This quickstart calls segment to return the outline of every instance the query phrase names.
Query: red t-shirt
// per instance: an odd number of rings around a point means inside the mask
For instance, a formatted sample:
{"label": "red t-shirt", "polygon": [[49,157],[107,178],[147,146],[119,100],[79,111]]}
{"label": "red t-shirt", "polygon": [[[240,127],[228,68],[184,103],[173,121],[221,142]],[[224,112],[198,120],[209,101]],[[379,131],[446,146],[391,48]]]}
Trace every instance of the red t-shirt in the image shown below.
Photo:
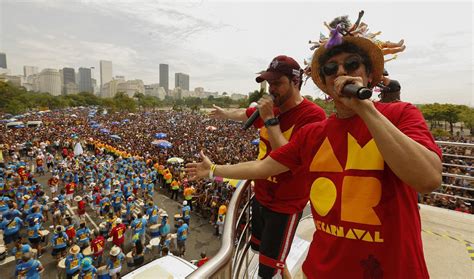
{"label": "red t-shirt", "polygon": [[[424,258],[421,235],[421,223],[417,203],[417,194],[415,190],[400,180],[386,164],[366,126],[359,116],[341,120],[332,115],[328,120],[308,125],[302,129],[291,142],[270,154],[272,158],[293,170],[302,166],[306,171],[306,185],[311,185],[310,197],[313,216],[316,228],[307,258],[303,265],[303,271],[308,278],[383,278],[429,278]],[[375,103],[376,108],[383,114],[402,132],[441,157],[441,152],[429,131],[421,114],[417,108],[410,104],[399,102],[390,104]]]}
{"label": "red t-shirt", "polygon": [[105,243],[105,239],[103,236],[99,236],[93,240],[91,244],[94,255],[94,256],[98,256],[102,254],[104,250]]}
{"label": "red t-shirt", "polygon": [[[302,170],[298,170],[293,173],[289,171],[264,180],[255,180],[256,184],[254,188],[255,196],[259,203],[276,212],[291,214],[301,212],[304,208],[308,201],[309,191],[309,187],[295,187],[301,185],[304,178]],[[285,138],[289,141],[295,133],[304,125],[326,119],[325,113],[320,107],[306,99],[304,99],[299,105],[283,113],[279,113],[277,109],[274,114],[278,116],[280,123],[280,128]],[[260,138],[258,159],[262,160],[268,156],[272,150],[268,135],[268,130],[263,126],[263,122],[260,117],[253,125],[260,129]],[[247,116],[251,115],[257,108],[248,108],[246,112]]]}
{"label": "red t-shirt", "polygon": [[66,188],[66,194],[73,194],[74,192],[75,186],[76,186],[74,182],[71,182],[67,184],[65,188]]}
{"label": "red t-shirt", "polygon": [[207,257],[200,259],[197,264],[197,267],[201,267],[203,265],[208,261],[209,261],[209,258]]}
{"label": "red t-shirt", "polygon": [[113,240],[112,240],[115,245],[120,246],[124,241],[124,235],[125,233],[126,227],[124,224],[121,224],[117,225],[111,230],[110,234],[113,238]]}
{"label": "red t-shirt", "polygon": [[78,214],[81,215],[85,214],[86,213],[86,209],[85,208],[86,204],[84,200],[82,200],[78,202]]}

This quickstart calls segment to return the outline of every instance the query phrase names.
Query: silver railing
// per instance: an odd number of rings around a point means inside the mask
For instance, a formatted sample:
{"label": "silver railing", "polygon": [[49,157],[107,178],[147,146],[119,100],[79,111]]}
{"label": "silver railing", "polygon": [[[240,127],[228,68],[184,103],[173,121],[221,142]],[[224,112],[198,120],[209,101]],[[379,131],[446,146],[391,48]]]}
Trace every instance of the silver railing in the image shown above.
{"label": "silver railing", "polygon": [[[248,251],[250,244],[250,234],[251,202],[252,196],[251,181],[242,180],[238,183],[235,191],[229,204],[226,216],[222,238],[222,242],[220,250],[209,261],[186,277],[191,279],[212,278],[221,278],[225,279],[232,278],[238,278],[238,272],[244,261],[248,261]],[[240,268],[233,268],[238,265]]]}
{"label": "silver railing", "polygon": [[[226,218],[222,239],[222,245],[218,253],[205,264],[187,277],[192,279],[211,278],[233,278],[248,278],[247,268],[249,264],[250,231],[250,222],[251,218],[250,203],[252,197],[252,193],[249,181],[241,181],[240,185],[236,190],[230,202]],[[439,146],[453,146],[470,148],[474,148],[474,144],[453,142],[436,141]],[[443,183],[440,188],[444,187],[448,187],[470,191],[474,191],[473,188]],[[430,194],[435,195],[449,196],[469,201],[474,201],[473,199],[455,195],[451,195],[435,191]],[[443,173],[444,177],[453,177],[470,180],[474,180],[472,176]],[[474,160],[474,156],[450,154],[443,154],[444,157],[454,157]],[[459,167],[467,168],[469,166],[461,165],[455,165]],[[453,164],[443,163],[446,166],[453,166]],[[245,269],[242,268],[245,263]],[[241,275],[242,270],[244,271]]]}

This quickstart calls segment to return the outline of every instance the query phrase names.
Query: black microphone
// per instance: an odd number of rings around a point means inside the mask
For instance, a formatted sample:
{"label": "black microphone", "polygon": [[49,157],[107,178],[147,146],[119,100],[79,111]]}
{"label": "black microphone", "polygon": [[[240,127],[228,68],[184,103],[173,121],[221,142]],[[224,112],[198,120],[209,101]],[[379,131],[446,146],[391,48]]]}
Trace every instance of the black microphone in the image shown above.
{"label": "black microphone", "polygon": [[[257,109],[248,119],[244,125],[243,130],[245,130],[252,126],[255,121],[260,117],[260,114],[258,108]],[[274,102],[274,98],[275,99],[273,95],[269,94],[269,95],[272,99]]]}
{"label": "black microphone", "polygon": [[361,100],[368,99],[372,96],[372,92],[369,88],[360,86],[353,84],[346,84],[343,88],[342,93],[343,95],[351,97],[356,97]]}

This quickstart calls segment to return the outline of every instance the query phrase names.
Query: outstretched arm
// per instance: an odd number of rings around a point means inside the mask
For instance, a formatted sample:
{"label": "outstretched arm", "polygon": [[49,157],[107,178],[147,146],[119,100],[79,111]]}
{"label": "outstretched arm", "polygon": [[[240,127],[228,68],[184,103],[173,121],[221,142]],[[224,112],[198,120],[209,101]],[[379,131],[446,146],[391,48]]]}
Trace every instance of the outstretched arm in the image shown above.
{"label": "outstretched arm", "polygon": [[209,116],[216,119],[228,119],[238,121],[246,121],[248,118],[246,114],[246,110],[245,109],[225,110],[220,107],[213,104],[214,111],[213,109],[210,113]]}
{"label": "outstretched arm", "polygon": [[[289,170],[287,167],[274,160],[270,157],[268,157],[263,160],[261,160],[246,162],[233,165],[215,165],[213,175],[233,179],[263,179]],[[200,155],[203,160],[198,163],[188,163],[185,170],[189,176],[191,180],[209,177],[209,174],[213,165],[207,156],[201,151]]]}

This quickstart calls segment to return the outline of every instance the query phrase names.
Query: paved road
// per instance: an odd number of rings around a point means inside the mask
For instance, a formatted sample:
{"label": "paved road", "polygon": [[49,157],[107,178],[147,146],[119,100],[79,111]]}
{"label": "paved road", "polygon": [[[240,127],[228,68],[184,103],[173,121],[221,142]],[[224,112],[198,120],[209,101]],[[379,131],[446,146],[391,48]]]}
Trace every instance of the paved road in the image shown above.
{"label": "paved road", "polygon": [[[217,252],[220,247],[220,242],[214,234],[214,227],[205,219],[196,214],[192,213],[191,216],[189,235],[186,244],[186,253],[184,259],[191,260],[199,259],[201,251],[206,251],[208,255],[212,257]],[[180,207],[181,203],[170,199],[168,193],[162,189],[158,189],[155,193],[153,199],[155,203],[161,208],[167,211],[170,217],[170,221],[171,233],[176,232],[173,215],[180,213]],[[45,268],[42,278],[57,278],[56,260],[51,257],[51,247],[48,247],[43,256],[39,259]],[[14,278],[15,263],[12,258],[8,258],[0,264],[0,278]],[[86,217],[87,225],[90,229],[96,229],[102,220],[88,208]],[[126,235],[125,253],[130,251],[130,231]],[[158,257],[151,253],[147,253],[145,259],[147,263]],[[46,185],[50,175],[37,178],[41,184]],[[122,271],[122,275],[130,271],[125,262]],[[68,209],[73,211],[73,217],[76,213],[75,203]],[[48,222],[43,226],[46,228],[50,226],[52,222]],[[106,248],[107,255],[110,248],[110,244]],[[49,189],[44,189],[48,192],[45,194],[49,195]]]}

